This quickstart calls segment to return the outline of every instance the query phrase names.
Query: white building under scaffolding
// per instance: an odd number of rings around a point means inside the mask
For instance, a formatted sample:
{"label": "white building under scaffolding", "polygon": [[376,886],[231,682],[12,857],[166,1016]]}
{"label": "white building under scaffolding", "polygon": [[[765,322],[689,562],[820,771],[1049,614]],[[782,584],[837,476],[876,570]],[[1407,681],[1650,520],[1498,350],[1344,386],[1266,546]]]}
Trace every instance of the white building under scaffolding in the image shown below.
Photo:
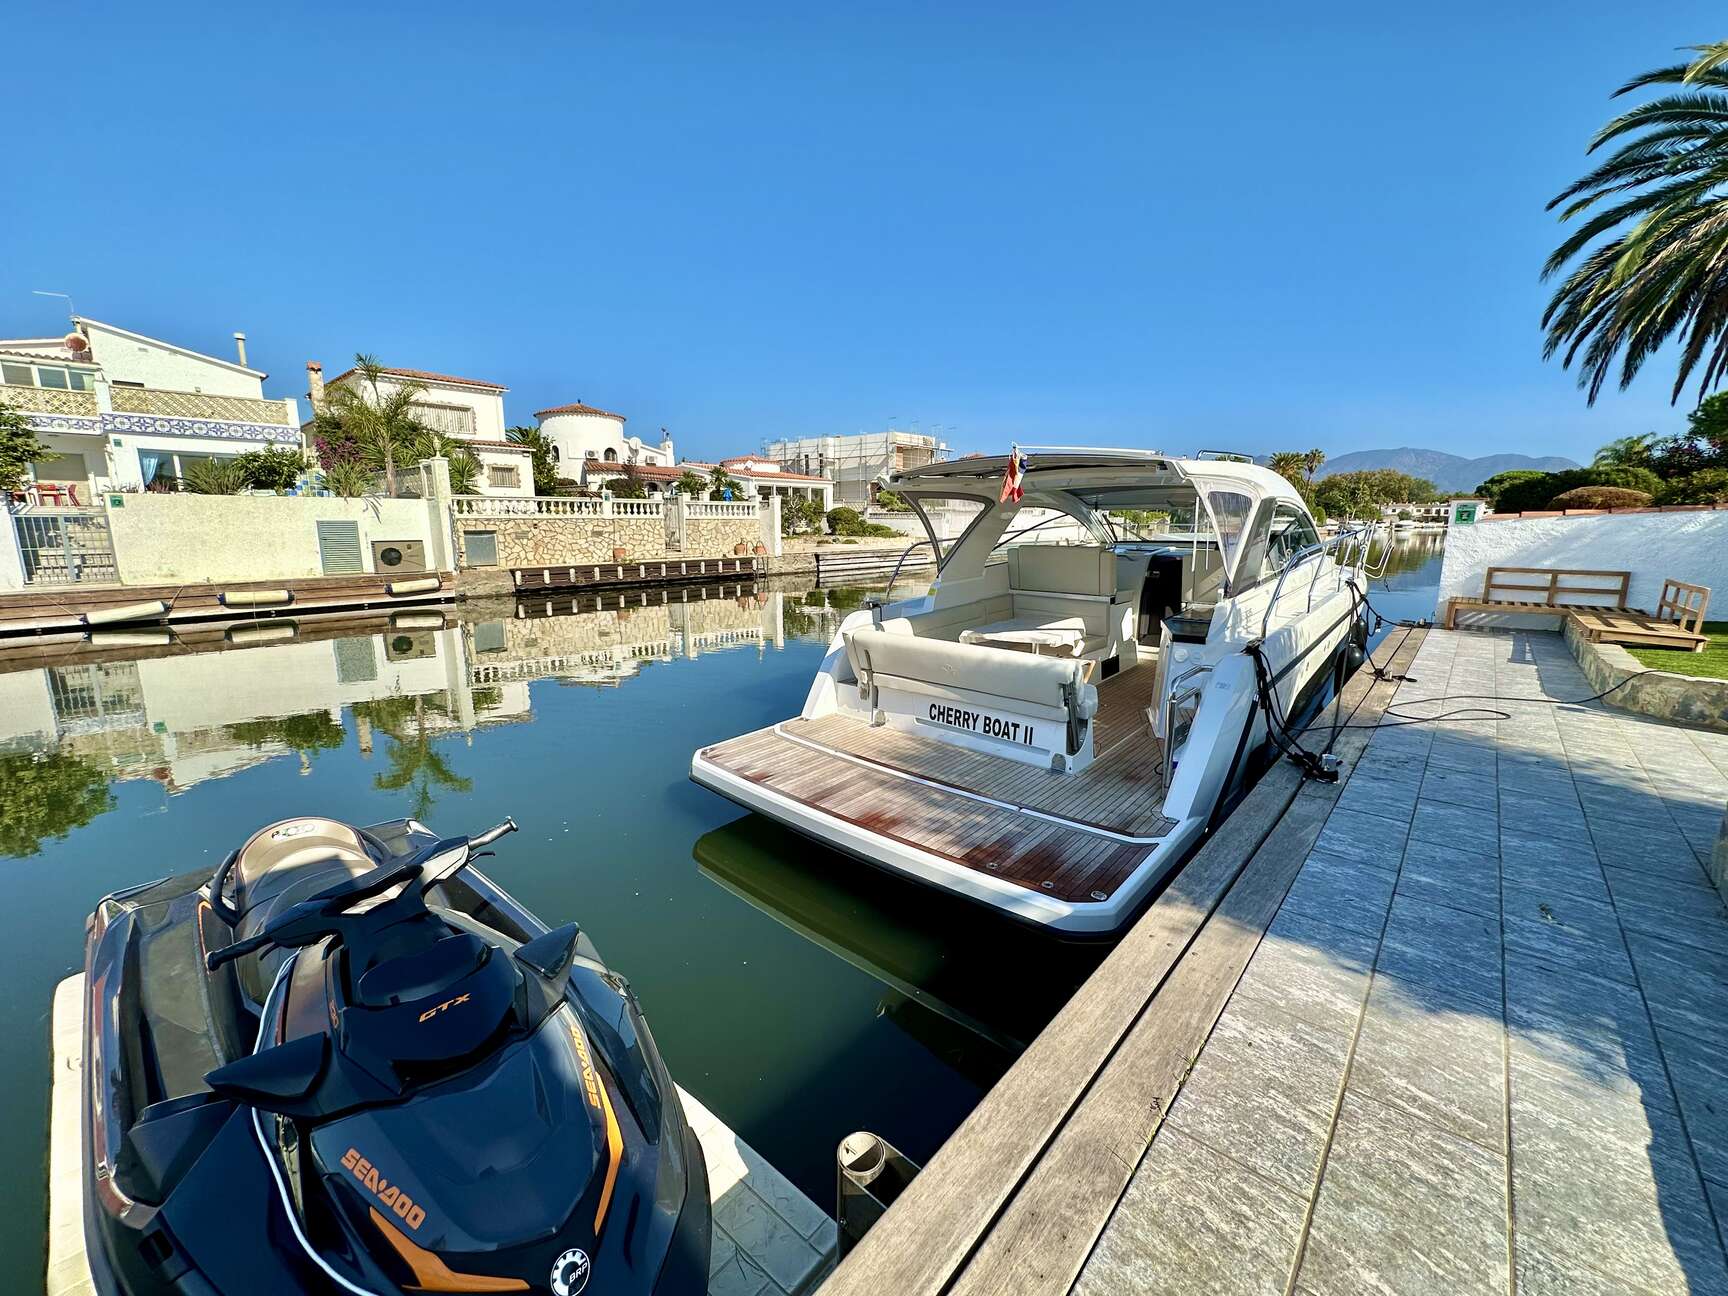
{"label": "white building under scaffolding", "polygon": [[948,458],[949,446],[934,436],[890,428],[882,432],[832,436],[818,436],[765,442],[763,456],[779,463],[785,471],[833,480],[835,503],[854,505],[874,501],[880,482],[890,473]]}

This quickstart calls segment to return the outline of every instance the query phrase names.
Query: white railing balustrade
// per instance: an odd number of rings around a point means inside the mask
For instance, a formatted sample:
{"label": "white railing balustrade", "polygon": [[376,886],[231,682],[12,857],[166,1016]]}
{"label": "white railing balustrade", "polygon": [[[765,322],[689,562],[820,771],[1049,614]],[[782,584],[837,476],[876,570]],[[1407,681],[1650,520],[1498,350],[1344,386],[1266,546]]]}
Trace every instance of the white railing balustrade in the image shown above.
{"label": "white railing balustrade", "polygon": [[[514,517],[664,517],[669,508],[676,507],[663,498],[633,499],[610,497],[521,497],[468,495],[452,497],[452,509],[457,517],[509,518]],[[687,518],[755,519],[760,506],[757,501],[684,501],[682,506]]]}
{"label": "white railing balustrade", "polygon": [[753,518],[757,515],[758,503],[754,501],[702,501],[687,503],[687,516],[694,518]]}

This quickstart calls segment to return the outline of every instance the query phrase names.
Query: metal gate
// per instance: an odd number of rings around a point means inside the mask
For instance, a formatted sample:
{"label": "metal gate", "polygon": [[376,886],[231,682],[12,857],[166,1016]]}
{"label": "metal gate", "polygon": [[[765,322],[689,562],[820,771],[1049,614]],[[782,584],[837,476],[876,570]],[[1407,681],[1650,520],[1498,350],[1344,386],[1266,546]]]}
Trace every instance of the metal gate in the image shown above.
{"label": "metal gate", "polygon": [[34,510],[12,515],[27,585],[94,583],[117,583],[118,579],[113,547],[105,512],[99,510]]}
{"label": "metal gate", "polygon": [[682,497],[665,499],[663,505],[663,513],[665,525],[665,542],[668,552],[683,552],[685,539],[685,523],[686,513]]}

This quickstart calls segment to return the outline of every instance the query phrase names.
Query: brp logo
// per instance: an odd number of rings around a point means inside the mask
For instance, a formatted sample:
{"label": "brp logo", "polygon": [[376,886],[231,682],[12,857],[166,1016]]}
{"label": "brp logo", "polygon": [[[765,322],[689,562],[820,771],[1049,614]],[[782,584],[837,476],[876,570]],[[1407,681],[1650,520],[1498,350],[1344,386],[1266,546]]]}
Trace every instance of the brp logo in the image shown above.
{"label": "brp logo", "polygon": [[591,1271],[590,1259],[582,1249],[571,1249],[561,1254],[554,1263],[551,1273],[551,1288],[555,1296],[576,1296],[586,1287]]}

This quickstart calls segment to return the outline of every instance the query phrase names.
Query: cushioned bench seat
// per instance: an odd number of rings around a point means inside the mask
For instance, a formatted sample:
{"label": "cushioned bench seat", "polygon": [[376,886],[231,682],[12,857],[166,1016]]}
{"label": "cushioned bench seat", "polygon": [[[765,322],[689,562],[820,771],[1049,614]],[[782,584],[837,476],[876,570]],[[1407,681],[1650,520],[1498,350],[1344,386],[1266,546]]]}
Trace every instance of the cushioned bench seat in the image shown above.
{"label": "cushioned bench seat", "polygon": [[1086,623],[1081,617],[1061,618],[1024,617],[999,621],[962,631],[959,637],[960,643],[1046,655],[1078,657],[1086,650]]}

